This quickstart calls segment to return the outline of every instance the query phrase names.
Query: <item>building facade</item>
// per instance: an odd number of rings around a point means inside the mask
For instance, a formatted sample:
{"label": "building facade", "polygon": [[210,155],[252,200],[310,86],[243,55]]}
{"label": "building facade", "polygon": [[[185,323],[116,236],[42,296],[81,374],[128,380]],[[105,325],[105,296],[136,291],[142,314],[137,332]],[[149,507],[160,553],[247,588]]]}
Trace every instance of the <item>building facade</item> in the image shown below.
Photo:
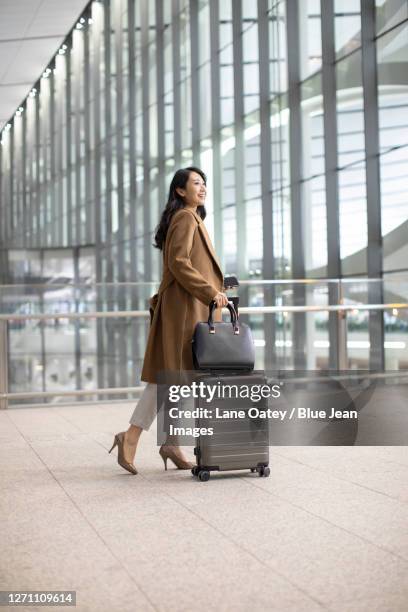
{"label": "building facade", "polygon": [[[365,302],[382,302],[387,291],[394,301],[407,301],[408,288],[397,280],[408,271],[408,2],[402,0],[93,0],[1,134],[0,161],[0,239],[2,282],[24,282],[55,277],[109,283],[159,281],[161,253],[152,247],[153,235],[175,169],[193,164],[201,167],[208,176],[207,224],[225,271],[246,279],[277,279],[366,277],[384,280],[365,287]],[[382,314],[370,316],[367,325],[368,352],[362,363],[384,366],[387,325]],[[306,326],[299,317],[299,333],[293,330],[294,353],[303,346]],[[327,318],[329,346],[336,346],[335,322]],[[292,303],[311,303],[319,297],[299,292]],[[143,307],[149,289],[134,296],[130,305]],[[117,295],[111,299],[122,308],[130,306]],[[129,376],[136,376],[133,361]]]}

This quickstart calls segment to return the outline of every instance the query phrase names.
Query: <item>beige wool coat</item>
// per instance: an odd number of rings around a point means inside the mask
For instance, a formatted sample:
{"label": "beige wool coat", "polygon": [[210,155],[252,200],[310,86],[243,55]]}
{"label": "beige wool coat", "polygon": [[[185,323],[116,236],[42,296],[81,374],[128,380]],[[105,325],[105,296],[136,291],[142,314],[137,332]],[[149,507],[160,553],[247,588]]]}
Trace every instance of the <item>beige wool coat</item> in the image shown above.
{"label": "beige wool coat", "polygon": [[[223,290],[223,274],[211,241],[203,221],[193,209],[185,208],[177,211],[171,219],[163,250],[163,277],[157,294],[151,298],[150,303],[153,313],[141,376],[144,382],[157,383],[157,374],[161,371],[175,371],[192,370],[193,366],[191,341],[196,323],[208,319],[208,306],[217,293]],[[221,320],[221,309],[216,309],[214,320]]]}

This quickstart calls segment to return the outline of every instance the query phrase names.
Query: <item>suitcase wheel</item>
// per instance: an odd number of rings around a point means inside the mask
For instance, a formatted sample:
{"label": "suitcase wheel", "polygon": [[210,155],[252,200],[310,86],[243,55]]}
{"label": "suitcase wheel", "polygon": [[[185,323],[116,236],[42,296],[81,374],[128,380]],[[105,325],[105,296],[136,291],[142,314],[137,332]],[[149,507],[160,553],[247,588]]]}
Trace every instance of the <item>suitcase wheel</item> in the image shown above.
{"label": "suitcase wheel", "polygon": [[251,473],[252,473],[256,472],[256,468],[250,468]]}
{"label": "suitcase wheel", "polygon": [[203,481],[208,481],[210,478],[210,472],[206,470],[202,470],[198,472],[198,477],[200,481],[205,482]]}
{"label": "suitcase wheel", "polygon": [[195,466],[191,469],[191,472],[193,476],[197,476],[198,474],[198,468],[199,467]]}
{"label": "suitcase wheel", "polygon": [[259,467],[258,472],[260,477],[268,477],[270,474],[270,469],[268,466],[264,466],[260,468]]}

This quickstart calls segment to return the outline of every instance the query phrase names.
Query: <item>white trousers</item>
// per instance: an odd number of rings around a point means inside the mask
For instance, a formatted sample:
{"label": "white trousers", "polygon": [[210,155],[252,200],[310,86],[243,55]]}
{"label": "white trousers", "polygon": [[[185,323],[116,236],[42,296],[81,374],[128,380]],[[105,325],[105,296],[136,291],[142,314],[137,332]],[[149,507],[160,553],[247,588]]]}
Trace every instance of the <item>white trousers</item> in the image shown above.
{"label": "white trousers", "polygon": [[[129,423],[147,431],[153,423],[158,414],[157,403],[157,384],[153,383],[147,383],[130,419]],[[158,427],[158,435],[163,435],[168,439],[177,439],[177,436],[171,436],[167,433],[168,429],[168,421],[166,424],[166,419],[163,409],[162,411],[163,406],[160,406],[160,417]],[[183,399],[179,400],[179,406],[186,406],[191,409],[194,408],[194,401],[191,399]],[[173,424],[177,425],[173,418]]]}
{"label": "white trousers", "polygon": [[147,383],[130,419],[129,424],[137,426],[145,430],[149,430],[149,429],[157,415],[157,385],[153,383]]}

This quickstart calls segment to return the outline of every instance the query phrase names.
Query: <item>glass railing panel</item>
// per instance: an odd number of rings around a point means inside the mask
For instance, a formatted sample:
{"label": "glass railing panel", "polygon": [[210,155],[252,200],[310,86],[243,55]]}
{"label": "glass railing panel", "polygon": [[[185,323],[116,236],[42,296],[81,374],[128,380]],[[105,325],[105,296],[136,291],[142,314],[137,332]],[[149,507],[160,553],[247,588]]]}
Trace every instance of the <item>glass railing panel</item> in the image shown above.
{"label": "glass railing panel", "polygon": [[348,369],[369,369],[370,346],[368,326],[369,318],[369,311],[353,310],[347,312],[347,347]]}
{"label": "glass railing panel", "polygon": [[44,351],[43,330],[41,322],[34,320],[19,320],[8,322],[8,367],[9,389],[10,393],[17,392],[39,392],[43,391],[44,364],[43,366]]}
{"label": "glass railing panel", "polygon": [[71,320],[64,318],[60,319],[50,319],[40,322],[43,328],[44,338],[44,359],[43,363],[44,385],[44,391],[56,391],[73,390],[79,388],[86,388],[82,374],[87,365],[87,356],[82,354],[81,347],[81,333],[86,326],[92,322],[86,321]]}
{"label": "glass railing panel", "polygon": [[0,286],[0,313],[4,314],[11,313],[25,314],[46,313],[105,311],[137,309],[141,303],[144,308],[149,297],[157,291],[159,283],[151,282],[133,283],[107,283],[80,285],[74,285],[70,283],[22,285],[6,285]]}
{"label": "glass railing panel", "polygon": [[[45,392],[56,394],[43,400],[50,402],[67,401],[57,393],[77,391],[90,393],[71,400],[97,399],[91,392],[96,389],[123,389],[139,387],[141,371],[149,328],[148,299],[157,289],[158,283],[128,283],[78,286],[40,287],[0,287],[1,313],[8,312],[8,373],[10,394]],[[384,321],[384,353],[386,370],[408,370],[408,279],[394,276],[383,281],[361,279],[290,281],[243,281],[238,289],[229,291],[229,296],[238,295],[240,299],[240,320],[249,324],[254,337],[256,360],[255,367],[259,369],[327,369],[333,366],[330,347],[332,325],[338,325],[345,345],[344,367],[352,369],[372,369],[370,338],[370,320],[374,315],[367,305],[385,303],[389,306],[375,315]],[[43,313],[68,315],[57,319],[35,320],[28,317]],[[117,311],[139,311],[139,316],[106,316]],[[23,399],[10,400],[10,404],[42,401],[36,397],[31,400]],[[225,309],[223,319],[228,320],[229,315]],[[120,397],[132,396],[124,391]],[[85,315],[77,319],[71,317],[79,314]],[[329,315],[330,307],[335,310]]]}
{"label": "glass railing panel", "polygon": [[387,370],[408,370],[408,311],[405,309],[393,308],[392,310],[384,313],[384,338],[385,366]]}

